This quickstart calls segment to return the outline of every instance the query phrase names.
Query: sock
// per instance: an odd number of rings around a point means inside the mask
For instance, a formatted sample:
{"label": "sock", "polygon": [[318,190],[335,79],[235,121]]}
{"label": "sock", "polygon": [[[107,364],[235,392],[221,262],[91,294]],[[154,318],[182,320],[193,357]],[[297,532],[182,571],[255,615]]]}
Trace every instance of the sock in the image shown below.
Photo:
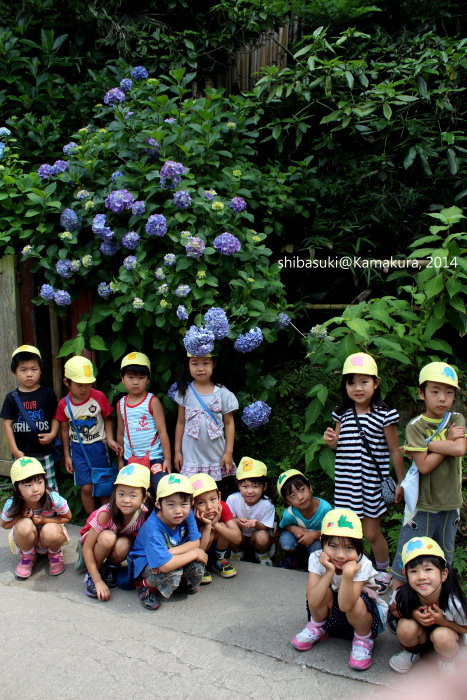
{"label": "sock", "polygon": [[33,547],[32,549],[28,550],[22,550],[20,551],[24,554],[31,554],[35,553],[35,548]]}
{"label": "sock", "polygon": [[312,622],[315,626],[320,627],[324,626],[327,620],[325,620],[321,622],[316,622],[310,614],[310,617],[309,622]]}
{"label": "sock", "polygon": [[389,566],[390,562],[389,559],[384,562],[375,561],[377,571],[386,571],[386,570]]}
{"label": "sock", "polygon": [[264,551],[266,552],[255,552],[256,556],[257,557],[261,559],[265,559],[269,558],[269,554],[268,551]]}
{"label": "sock", "polygon": [[354,633],[354,638],[365,640],[367,640],[371,639],[371,631],[366,635],[360,635],[355,632]]}
{"label": "sock", "polygon": [[60,548],[59,550],[53,550],[49,548],[48,550],[48,554],[54,555],[59,553],[60,552]]}
{"label": "sock", "polygon": [[216,549],[215,556],[216,554],[216,560],[220,560],[225,558],[226,552],[226,550],[220,550]]}

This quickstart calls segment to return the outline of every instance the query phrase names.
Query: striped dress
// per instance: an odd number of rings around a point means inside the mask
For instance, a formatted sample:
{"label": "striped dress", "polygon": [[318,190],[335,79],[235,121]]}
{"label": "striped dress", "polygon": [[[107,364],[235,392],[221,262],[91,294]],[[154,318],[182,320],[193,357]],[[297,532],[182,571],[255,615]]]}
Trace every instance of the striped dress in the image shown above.
{"label": "striped dress", "polygon": [[[375,518],[383,514],[387,510],[381,495],[381,483],[375,466],[363,443],[351,408],[340,415],[333,411],[333,418],[341,424],[335,458],[335,493],[334,497],[335,507],[352,509],[360,517],[365,516]],[[389,475],[390,454],[384,433],[384,428],[399,421],[399,415],[395,409],[375,407],[368,413],[357,416],[384,477]]]}

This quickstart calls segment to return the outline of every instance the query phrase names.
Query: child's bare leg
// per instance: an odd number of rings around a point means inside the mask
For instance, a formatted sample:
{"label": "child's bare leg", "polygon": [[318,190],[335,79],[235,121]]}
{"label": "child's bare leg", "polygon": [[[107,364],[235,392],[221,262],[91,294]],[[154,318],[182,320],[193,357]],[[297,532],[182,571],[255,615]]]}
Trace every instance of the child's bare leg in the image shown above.
{"label": "child's bare leg", "polygon": [[312,618],[314,622],[318,623],[323,622],[328,619],[333,605],[333,594],[330,588],[328,588],[322,600],[317,604],[311,605],[308,597],[308,605],[310,612]]}
{"label": "child's bare leg", "polygon": [[251,537],[251,543],[253,547],[256,552],[261,553],[268,551],[271,545],[272,541],[270,534],[267,530],[258,530],[253,533]]}
{"label": "child's bare leg", "polygon": [[410,649],[426,642],[427,640],[427,636],[426,632],[421,625],[414,620],[402,618],[398,622],[396,635],[400,643],[405,647]]}
{"label": "child's bare leg", "polygon": [[377,562],[382,562],[384,563],[389,561],[389,555],[388,544],[381,531],[381,517],[376,518],[364,517],[363,516],[362,523],[364,537],[368,540],[372,548],[373,553]]}
{"label": "child's bare leg", "polygon": [[88,515],[94,511],[95,507],[94,500],[92,496],[92,484],[86,484],[81,486],[80,494],[82,503],[86,513]]}
{"label": "child's bare leg", "polygon": [[99,568],[115,547],[117,541],[117,537],[116,533],[109,530],[103,530],[98,536],[94,548],[94,555],[97,567]]}
{"label": "child's bare leg", "polygon": [[224,551],[229,548],[233,548],[230,543],[226,538],[222,536],[218,536],[216,539],[216,549],[219,550]]}
{"label": "child's bare leg", "polygon": [[66,538],[65,539],[63,528],[59,525],[52,523],[47,523],[42,528],[40,532],[39,539],[40,544],[45,548],[54,552],[57,552],[65,542]]}
{"label": "child's bare leg", "polygon": [[16,523],[14,527],[14,538],[16,543],[21,550],[27,552],[34,548],[36,546],[38,539],[38,534],[36,526],[30,518],[23,518]]}
{"label": "child's bare leg", "polygon": [[459,635],[454,630],[444,627],[438,627],[432,631],[430,638],[434,646],[436,652],[443,657],[449,659],[456,657],[459,651]]}
{"label": "child's bare leg", "polygon": [[363,599],[359,597],[356,602],[354,607],[346,613],[347,620],[354,629],[355,633],[360,636],[365,636],[370,633],[372,624],[372,616],[368,610]]}
{"label": "child's bare leg", "polygon": [[126,559],[132,544],[132,540],[130,538],[123,536],[116,538],[115,545],[109,555],[109,558],[112,563],[118,564],[122,562]]}

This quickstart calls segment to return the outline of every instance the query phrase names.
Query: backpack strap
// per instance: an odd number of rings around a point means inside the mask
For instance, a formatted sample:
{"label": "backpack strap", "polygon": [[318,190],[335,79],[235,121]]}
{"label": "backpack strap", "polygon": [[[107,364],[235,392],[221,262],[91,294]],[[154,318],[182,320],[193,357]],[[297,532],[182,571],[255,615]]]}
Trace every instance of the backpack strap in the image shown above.
{"label": "backpack strap", "polygon": [[19,409],[20,413],[30,429],[32,433],[37,434],[39,433],[38,429],[36,425],[32,420],[29,414],[26,410],[20,398],[17,390],[12,391],[12,395]]}
{"label": "backpack strap", "polygon": [[215,415],[207,405],[198,393],[194,388],[192,382],[190,382],[188,386],[190,387],[192,391],[199,403],[203,409],[211,418],[218,427],[219,425],[218,421]]}
{"label": "backpack strap", "polygon": [[86,451],[82,442],[81,436],[79,432],[77,424],[73,414],[70,401],[68,395],[65,398],[66,404],[70,415],[70,419],[72,423],[74,429],[77,435],[78,441],[80,445],[83,454],[88,467],[92,472],[92,466],[88,455]]}

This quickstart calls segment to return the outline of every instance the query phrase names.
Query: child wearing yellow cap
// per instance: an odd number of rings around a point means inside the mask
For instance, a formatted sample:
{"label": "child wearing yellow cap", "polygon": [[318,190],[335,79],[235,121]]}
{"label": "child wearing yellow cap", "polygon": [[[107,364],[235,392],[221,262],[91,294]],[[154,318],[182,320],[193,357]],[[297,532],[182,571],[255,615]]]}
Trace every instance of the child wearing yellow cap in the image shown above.
{"label": "child wearing yellow cap", "polygon": [[124,562],[139,530],[147,518],[148,509],[144,504],[150,484],[150,472],[145,466],[137,464],[129,464],[120,470],[114,483],[115,487],[111,495],[109,503],[103,505],[97,510],[93,512],[80,532],[83,558],[87,571],[84,581],[86,595],[104,601],[110,598],[110,588],[117,585],[117,578],[121,569],[120,564]]}
{"label": "child wearing yellow cap", "polygon": [[391,613],[398,619],[396,635],[404,650],[392,656],[389,662],[390,668],[399,673],[407,673],[419,659],[421,653],[434,648],[437,654],[440,670],[452,673],[460,670],[455,661],[459,651],[459,645],[463,637],[467,632],[467,601],[457,580],[456,575],[447,562],[445,554],[437,542],[428,537],[414,537],[404,544],[402,551],[402,561],[407,582],[397,590],[394,602],[391,603]]}
{"label": "child wearing yellow cap", "polygon": [[113,439],[112,409],[105,395],[91,386],[96,381],[90,360],[82,356],[74,356],[65,363],[63,381],[68,391],[68,395],[59,401],[55,417],[59,421],[65,468],[67,472],[74,475],[75,485],[80,486],[81,501],[88,516],[95,508],[94,497],[100,497],[103,502],[108,502],[117,470],[111,464],[107,448],[109,447],[119,456],[123,448]]}
{"label": "child wearing yellow cap", "polygon": [[352,639],[352,648],[349,660],[349,667],[363,671],[371,666],[374,640],[384,629],[387,612],[387,604],[379,598],[375,578],[377,573],[371,562],[363,553],[363,539],[362,526],[358,515],[348,509],[333,509],[324,516],[321,529],[321,550],[310,553],[308,566],[307,601],[309,620],[305,628],[295,636],[291,643],[299,651],[309,650],[317,643],[325,640],[330,636]]}
{"label": "child wearing yellow cap", "polygon": [[7,443],[14,461],[26,455],[38,459],[44,467],[48,489],[58,492],[52,443],[58,435],[59,423],[54,417],[57,406],[57,399],[52,388],[41,386],[42,358],[39,349],[30,345],[21,345],[13,351],[11,359],[11,370],[19,384],[16,389],[6,394],[0,414]]}

